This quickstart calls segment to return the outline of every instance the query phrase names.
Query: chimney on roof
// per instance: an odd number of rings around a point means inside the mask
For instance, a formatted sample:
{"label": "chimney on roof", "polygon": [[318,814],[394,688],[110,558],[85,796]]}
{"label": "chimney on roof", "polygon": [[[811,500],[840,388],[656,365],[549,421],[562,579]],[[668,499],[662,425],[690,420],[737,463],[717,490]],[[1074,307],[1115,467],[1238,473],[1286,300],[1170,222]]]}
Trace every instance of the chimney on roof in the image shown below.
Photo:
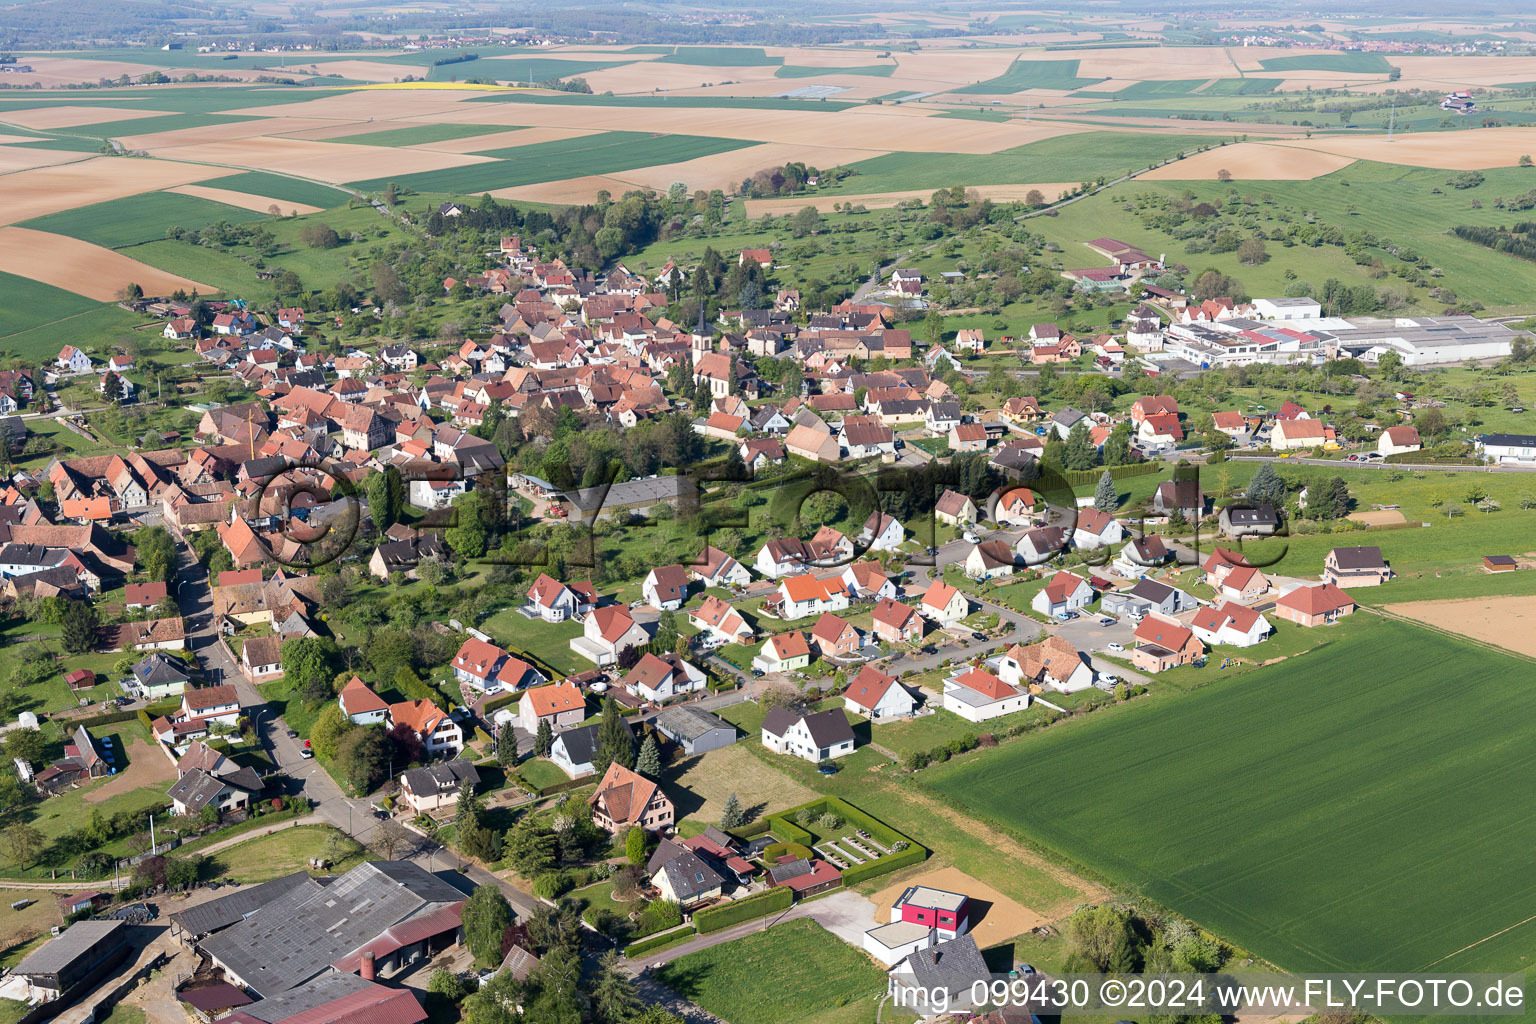
{"label": "chimney on roof", "polygon": [[369,950],[365,950],[361,956],[360,976],[364,981],[375,981],[375,955],[373,951]]}

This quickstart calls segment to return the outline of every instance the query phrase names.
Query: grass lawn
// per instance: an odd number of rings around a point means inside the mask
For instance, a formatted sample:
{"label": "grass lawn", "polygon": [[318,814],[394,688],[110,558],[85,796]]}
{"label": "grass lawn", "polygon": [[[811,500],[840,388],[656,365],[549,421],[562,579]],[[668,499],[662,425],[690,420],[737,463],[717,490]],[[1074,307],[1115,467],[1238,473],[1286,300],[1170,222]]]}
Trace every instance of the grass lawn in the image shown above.
{"label": "grass lawn", "polygon": [[[1023,711],[981,723],[972,723],[949,711],[938,707],[933,714],[914,719],[876,726],[873,731],[873,741],[899,755],[917,752],[926,752],[951,741],[987,733],[1000,734],[1016,723],[1027,721],[1048,721],[1060,717],[1057,713],[1037,704]],[[1045,697],[1055,703],[1061,695],[1048,692]],[[938,698],[931,698],[936,704]]]}
{"label": "grass lawn", "polygon": [[40,935],[45,935],[51,927],[62,923],[62,914],[53,893],[34,890],[6,889],[0,891],[0,902],[6,905],[25,899],[33,901],[30,905],[20,910],[7,910],[3,923],[0,927],[0,948],[7,948],[19,942],[26,942]]}
{"label": "grass lawn", "polygon": [[570,620],[554,624],[526,617],[515,607],[508,607],[496,612],[477,627],[495,638],[496,642],[513,650],[525,651],[537,657],[561,674],[567,675],[593,668],[592,663],[574,652],[569,645],[570,640],[583,634],[583,624]]}
{"label": "grass lawn", "polygon": [[260,219],[268,215],[198,197],[168,192],[150,192],[143,194],[82,207],[30,220],[20,226],[69,236],[110,248],[114,248],[165,238],[168,226],[178,226],[190,231],[220,222],[243,223]]}
{"label": "grass lawn", "polygon": [[814,800],[819,793],[783,774],[748,751],[747,745],[759,743],[759,736],[754,732],[735,744],[666,766],[661,780],[674,802],[679,820],[690,818],[704,824],[717,824],[729,796],[735,792],[749,822],[770,813]]}
{"label": "grass lawn", "polygon": [[844,1018],[848,1021],[873,1021],[879,996],[885,991],[884,975],[868,958],[811,920],[797,919],[749,936],[681,957],[658,971],[659,981],[731,1024],[796,1024],[820,1013],[859,1003],[866,1012]]}
{"label": "grass lawn", "polygon": [[[1520,661],[1409,625],[1384,622],[1305,657],[1208,685],[1177,700],[1133,702],[1118,713],[1102,713],[928,772],[922,782],[941,799],[1001,821],[1127,888],[1142,893],[1287,970],[1369,970],[1440,961],[1447,970],[1517,970],[1536,950],[1531,931],[1514,927],[1530,913],[1508,897],[1526,886],[1516,865],[1536,835],[1536,824],[1510,796],[1510,766],[1531,759],[1528,720],[1536,705]],[[1223,809],[1218,816],[1169,812],[1188,805],[1190,780],[1198,777],[1200,806]],[[1118,783],[1106,787],[1092,766],[1116,765]],[[1450,863],[1458,865],[1455,887],[1435,880]]]}
{"label": "grass lawn", "polygon": [[531,785],[539,789],[569,781],[569,776],[548,758],[536,757],[523,762],[517,769],[517,774]]}
{"label": "grass lawn", "polygon": [[320,857],[332,862],[327,873],[340,873],[367,859],[364,848],[339,830],[327,825],[306,825],[289,828],[236,845],[213,855],[218,865],[212,874],[232,877],[243,884],[263,882],[307,868],[310,858]]}

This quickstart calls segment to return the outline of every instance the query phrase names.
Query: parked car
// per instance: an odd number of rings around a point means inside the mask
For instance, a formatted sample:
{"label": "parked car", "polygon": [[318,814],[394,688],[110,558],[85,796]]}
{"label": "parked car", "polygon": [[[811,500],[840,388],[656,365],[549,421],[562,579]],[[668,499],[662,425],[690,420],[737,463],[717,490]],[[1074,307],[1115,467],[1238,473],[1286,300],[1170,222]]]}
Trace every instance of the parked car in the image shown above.
{"label": "parked car", "polygon": [[314,755],[313,750],[306,748],[301,750],[301,758],[306,759],[313,759]]}
{"label": "parked car", "polygon": [[1123,644],[1116,642],[1112,642],[1107,645],[1106,649],[1111,652],[1119,653],[1124,651],[1124,647]]}
{"label": "parked car", "polygon": [[963,534],[963,539],[968,543],[976,544],[979,543],[979,538],[974,532],[968,531]]}
{"label": "parked car", "polygon": [[1101,617],[1099,620],[1099,625],[1104,626],[1112,626],[1115,620],[1107,617]]}
{"label": "parked car", "polygon": [[1117,676],[1111,673],[1103,673],[1099,675],[1099,683],[1112,687],[1120,682]]}
{"label": "parked car", "polygon": [[985,634],[978,632],[973,632],[970,637],[975,641],[983,641],[987,640],[987,636]]}

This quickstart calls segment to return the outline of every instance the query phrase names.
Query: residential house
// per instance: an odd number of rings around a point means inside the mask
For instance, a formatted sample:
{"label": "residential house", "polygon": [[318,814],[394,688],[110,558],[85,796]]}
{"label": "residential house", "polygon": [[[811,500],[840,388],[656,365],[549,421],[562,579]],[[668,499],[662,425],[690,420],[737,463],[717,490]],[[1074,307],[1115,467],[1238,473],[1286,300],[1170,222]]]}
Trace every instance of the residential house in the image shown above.
{"label": "residential house", "polygon": [[1130,412],[1132,424],[1139,426],[1148,416],[1161,415],[1178,415],[1179,409],[1177,401],[1171,396],[1141,396],[1133,402]]}
{"label": "residential house", "polygon": [[1165,451],[1176,447],[1184,438],[1184,433],[1177,414],[1152,414],[1143,419],[1137,428],[1136,437],[1140,447],[1147,451]]}
{"label": "residential house", "polygon": [[1035,518],[1035,509],[1040,505],[1039,500],[1028,487],[1015,487],[996,493],[996,499],[990,517],[999,524],[1008,525],[1028,525],[1033,523]]}
{"label": "residential house", "polygon": [[830,433],[819,431],[804,424],[799,424],[789,431],[784,440],[784,447],[788,453],[815,462],[837,462],[841,457],[841,447],[836,437]]}
{"label": "residential house", "polygon": [[687,598],[689,583],[689,574],[682,565],[673,564],[652,568],[642,583],[642,597],[648,605],[660,611],[675,611],[681,608]]}
{"label": "residential house", "polygon": [[924,594],[919,609],[922,614],[943,626],[957,622],[969,615],[969,601],[965,594],[941,580],[934,580]]}
{"label": "residential house", "polygon": [[873,560],[867,560],[848,565],[839,580],[854,599],[866,601],[876,601],[895,598],[898,593],[898,588],[881,563]]}
{"label": "residential house", "polygon": [[1111,566],[1116,573],[1127,578],[1135,578],[1141,575],[1148,569],[1165,563],[1171,556],[1161,537],[1155,534],[1140,538],[1133,538],[1126,543]]}
{"label": "residential house", "polygon": [[[600,722],[595,721],[590,724],[567,729],[554,734],[548,757],[572,779],[593,774],[600,744]],[[625,731],[633,738],[633,733],[628,719],[621,717],[620,721]]]}
{"label": "residential house", "polygon": [[781,582],[775,600],[770,599],[769,605],[776,609],[781,618],[787,621],[793,621],[817,615],[844,610],[849,606],[849,596],[844,583],[839,577],[818,578],[808,573],[785,577]]}
{"label": "residential house", "polygon": [[622,684],[628,692],[641,699],[657,703],[672,699],[683,694],[703,690],[707,684],[706,674],[671,651],[660,655],[646,652],[622,680]]}
{"label": "residential house", "polygon": [[857,628],[837,615],[827,612],[820,616],[810,631],[810,640],[822,658],[847,657],[856,653],[862,645],[862,638]]}
{"label": "residential house", "polygon": [[1410,425],[1400,425],[1387,428],[1379,435],[1377,450],[1380,455],[1385,456],[1419,451],[1423,447],[1417,429]]}
{"label": "residential house", "polygon": [[923,634],[922,618],[913,607],[888,598],[882,598],[875,607],[872,614],[872,629],[878,639],[890,642],[919,642]]}
{"label": "residential house", "polygon": [[963,664],[944,680],[942,703],[944,708],[971,722],[980,722],[1026,709],[1030,701],[1030,695],[1026,689],[1011,685],[984,669]]}
{"label": "residential house", "polygon": [[425,753],[430,757],[458,754],[463,748],[463,733],[458,723],[448,714],[429,701],[417,699],[389,705],[385,719],[388,728],[393,729],[402,725],[410,729],[422,743]]}
{"label": "residential house", "polygon": [[751,582],[751,573],[735,559],[719,549],[712,546],[706,546],[698,558],[687,566],[690,577],[702,583],[707,587],[745,586]]}
{"label": "residential house", "polygon": [[1002,540],[988,540],[973,545],[964,562],[964,570],[967,576],[973,579],[984,580],[1013,574],[1015,567],[1015,552],[1007,542]]}
{"label": "residential house", "polygon": [[812,762],[826,761],[849,755],[854,751],[855,736],[844,711],[836,708],[808,714],[776,706],[768,712],[761,725],[761,743],[775,752],[799,757]]}
{"label": "residential house", "polygon": [[703,633],[730,644],[743,644],[753,640],[753,630],[731,604],[714,595],[707,595],[699,608],[688,613],[688,622]]}
{"label": "residential house", "polygon": [[802,669],[808,666],[811,656],[810,646],[804,634],[797,630],[771,637],[763,643],[752,664],[754,670],[765,673],[780,673]]}
{"label": "residential house", "polygon": [[985,427],[978,423],[958,424],[951,428],[947,436],[947,443],[950,449],[957,452],[973,452],[985,450],[989,444],[989,438]]}
{"label": "residential house", "polygon": [[1088,507],[1078,510],[1073,532],[1073,544],[1080,549],[1094,549],[1109,546],[1120,542],[1125,537],[1125,532],[1120,522],[1112,515],[1093,507]]}
{"label": "residential house", "polygon": [[1071,535],[1063,528],[1054,526],[1044,526],[1026,531],[1020,538],[1015,547],[1025,565],[1038,565],[1055,557],[1067,549]]}
{"label": "residential house", "polygon": [[478,771],[470,761],[462,758],[455,759],[404,772],[399,779],[402,801],[413,813],[420,814],[455,807],[466,784],[472,790],[481,783]]}
{"label": "residential house", "polygon": [[281,639],[275,635],[249,637],[245,640],[241,651],[241,665],[246,675],[254,682],[262,682],[281,676],[283,672],[281,661]]}
{"label": "residential house", "polygon": [[647,871],[661,898],[673,901],[685,908],[721,896],[726,879],[696,852],[664,838],[647,863]]}
{"label": "residential house", "polygon": [[1190,629],[1158,614],[1151,614],[1141,621],[1134,632],[1135,646],[1132,652],[1132,663],[1138,669],[1152,675],[1177,666],[1189,664],[1205,656],[1203,645]]}
{"label": "residential house", "polygon": [[1257,536],[1271,536],[1278,530],[1280,522],[1279,515],[1274,506],[1266,503],[1252,506],[1244,505],[1229,505],[1221,509],[1218,518],[1221,531],[1230,537]]}
{"label": "residential house", "polygon": [[125,608],[139,610],[150,609],[165,601],[167,596],[167,585],[163,582],[151,582],[149,583],[130,583],[125,586]]}
{"label": "residential house", "polygon": [[890,984],[900,1005],[912,1008],[929,1017],[970,1009],[974,1005],[976,981],[986,983],[991,977],[991,970],[971,934],[964,935],[915,950],[889,969]]}
{"label": "residential house", "polygon": [[1067,617],[1069,613],[1080,611],[1092,603],[1096,592],[1086,579],[1068,571],[1062,570],[1057,572],[1046,585],[1031,600],[1031,608],[1041,614],[1057,618]]}
{"label": "residential house", "polygon": [[905,530],[901,523],[883,512],[875,511],[870,514],[858,536],[858,542],[868,550],[881,551],[896,551],[905,540]]}
{"label": "residential house", "polygon": [[1199,608],[1190,623],[1190,628],[1194,635],[1206,644],[1245,647],[1253,646],[1267,638],[1272,628],[1259,612],[1247,607],[1227,601],[1220,604]]}
{"label": "residential house", "polygon": [[863,715],[873,721],[881,721],[910,716],[916,710],[917,704],[910,691],[893,677],[881,672],[872,665],[865,665],[844,690],[845,710]]}
{"label": "residential house", "polygon": [[598,599],[595,589],[590,581],[566,585],[545,574],[541,573],[527,593],[527,608],[534,612],[544,621],[554,623],[572,619],[579,620],[597,605]]}
{"label": "residential house", "polygon": [[1375,586],[1385,582],[1392,576],[1391,572],[1377,545],[1333,548],[1326,557],[1323,580],[1340,588]]}
{"label": "residential house", "polygon": [[73,345],[64,345],[55,361],[55,366],[59,371],[69,373],[82,373],[89,372],[92,367],[92,362],[85,352]]}
{"label": "residential house", "polygon": [[1095,673],[1087,657],[1063,637],[1052,635],[1032,645],[1014,645],[997,662],[995,674],[1007,684],[1028,689],[1031,685],[1062,692],[1077,692],[1093,685]]}
{"label": "residential house", "polygon": [[951,526],[958,526],[962,524],[976,524],[978,517],[978,510],[974,501],[967,495],[947,488],[940,496],[935,506],[934,513],[937,520]]}
{"label": "residential house", "polygon": [[548,722],[555,731],[580,724],[586,718],[586,704],[584,695],[576,686],[568,681],[559,682],[535,687],[524,692],[519,703],[519,723],[529,734],[536,734],[541,722]]}
{"label": "residential house", "polygon": [[137,695],[151,701],[170,696],[183,694],[190,679],[185,662],[161,652],[153,652],[132,666],[133,688]]}
{"label": "residential house", "polygon": [[1169,480],[1159,484],[1153,496],[1153,511],[1160,515],[1170,515],[1176,510],[1190,521],[1196,521],[1204,515],[1205,499],[1198,480]]}
{"label": "residential house", "polygon": [[601,667],[616,663],[620,654],[628,647],[640,647],[648,642],[649,635],[645,628],[634,621],[627,608],[619,605],[594,609],[583,622],[583,635],[570,640],[569,645],[572,650]]}
{"label": "residential house", "polygon": [[338,696],[338,706],[351,722],[358,725],[382,724],[388,715],[389,705],[370,687],[359,677],[354,675],[342,689]]}
{"label": "residential house", "polygon": [[627,833],[630,828],[637,826],[653,832],[666,832],[675,822],[675,808],[673,803],[655,782],[617,762],[612,762],[588,802],[592,809],[594,823],[612,834]]}
{"label": "residential house", "polygon": [[1330,624],[1342,617],[1352,614],[1355,609],[1355,602],[1342,590],[1329,582],[1321,585],[1299,587],[1280,597],[1275,603],[1274,613],[1280,618],[1305,627],[1313,627]]}
{"label": "residential house", "polygon": [[1279,419],[1270,432],[1270,448],[1281,451],[1321,447],[1330,439],[1327,429],[1320,421],[1309,418]]}
{"label": "residential house", "polygon": [[770,579],[776,579],[788,573],[800,571],[809,561],[810,556],[805,544],[797,538],[784,538],[768,540],[754,558],[754,568],[762,575]]}
{"label": "residential house", "polygon": [[500,648],[476,637],[467,637],[450,664],[457,681],[483,693],[491,694],[543,683],[547,677],[526,662],[511,655]]}

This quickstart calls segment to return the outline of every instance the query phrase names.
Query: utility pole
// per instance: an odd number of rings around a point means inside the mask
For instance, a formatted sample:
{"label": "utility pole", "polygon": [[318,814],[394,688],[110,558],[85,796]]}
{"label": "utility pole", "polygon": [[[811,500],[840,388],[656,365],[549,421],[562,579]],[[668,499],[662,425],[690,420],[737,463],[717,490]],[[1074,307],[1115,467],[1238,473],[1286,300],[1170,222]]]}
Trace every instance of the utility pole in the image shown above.
{"label": "utility pole", "polygon": [[1388,142],[1394,142],[1395,118],[1395,95],[1391,103],[1389,115]]}
{"label": "utility pole", "polygon": [[152,844],[151,847],[151,855],[157,855],[158,851],[154,827],[154,816],[150,815],[150,827]]}

